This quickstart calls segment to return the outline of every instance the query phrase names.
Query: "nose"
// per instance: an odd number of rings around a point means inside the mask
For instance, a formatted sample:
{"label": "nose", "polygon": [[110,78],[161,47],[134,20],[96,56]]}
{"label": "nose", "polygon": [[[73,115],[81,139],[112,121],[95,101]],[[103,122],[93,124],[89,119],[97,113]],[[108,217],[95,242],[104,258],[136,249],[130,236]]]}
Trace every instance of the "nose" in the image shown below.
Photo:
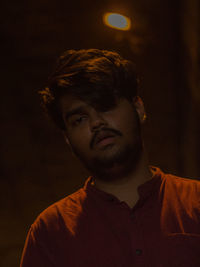
{"label": "nose", "polygon": [[96,131],[98,130],[107,124],[102,114],[101,113],[94,110],[94,111],[91,116],[90,119],[90,125],[92,133],[94,131]]}

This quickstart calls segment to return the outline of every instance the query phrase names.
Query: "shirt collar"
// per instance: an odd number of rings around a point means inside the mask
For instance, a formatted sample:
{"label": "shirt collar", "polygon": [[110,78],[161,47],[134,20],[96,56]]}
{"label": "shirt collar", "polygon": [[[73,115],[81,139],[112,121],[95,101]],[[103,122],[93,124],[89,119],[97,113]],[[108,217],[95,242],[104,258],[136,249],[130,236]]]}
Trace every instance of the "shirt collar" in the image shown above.
{"label": "shirt collar", "polygon": [[[153,174],[152,178],[139,186],[138,188],[138,192],[140,197],[140,200],[143,200],[150,196],[152,193],[159,190],[162,179],[164,176],[164,174],[158,167],[150,166],[150,168]],[[91,193],[96,195],[100,197],[102,199],[111,202],[119,203],[120,202],[118,198],[111,194],[103,191],[97,188],[93,185],[93,182],[94,180],[92,176],[90,176],[86,181],[83,188],[86,192],[90,194]]]}
{"label": "shirt collar", "polygon": [[140,199],[143,200],[147,198],[151,195],[156,191],[159,191],[160,186],[163,178],[164,178],[164,174],[161,170],[160,168],[154,166],[150,166],[152,173],[153,174],[151,179],[142,184],[138,187],[138,191]]}
{"label": "shirt collar", "polygon": [[84,186],[84,190],[88,193],[91,193],[96,195],[100,197],[101,199],[112,202],[119,202],[118,198],[111,194],[101,190],[94,186],[93,181],[94,183],[94,180],[92,176],[90,176],[86,181]]}

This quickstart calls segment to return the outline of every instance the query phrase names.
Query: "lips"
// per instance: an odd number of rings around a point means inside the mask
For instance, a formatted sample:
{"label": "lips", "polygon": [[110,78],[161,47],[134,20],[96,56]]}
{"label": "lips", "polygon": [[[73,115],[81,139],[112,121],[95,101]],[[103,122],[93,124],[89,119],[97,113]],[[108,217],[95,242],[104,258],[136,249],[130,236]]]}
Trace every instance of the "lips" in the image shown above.
{"label": "lips", "polygon": [[109,133],[104,132],[100,132],[97,136],[95,142],[95,144],[97,144],[102,141],[102,140],[107,138],[110,137],[114,137],[114,135]]}

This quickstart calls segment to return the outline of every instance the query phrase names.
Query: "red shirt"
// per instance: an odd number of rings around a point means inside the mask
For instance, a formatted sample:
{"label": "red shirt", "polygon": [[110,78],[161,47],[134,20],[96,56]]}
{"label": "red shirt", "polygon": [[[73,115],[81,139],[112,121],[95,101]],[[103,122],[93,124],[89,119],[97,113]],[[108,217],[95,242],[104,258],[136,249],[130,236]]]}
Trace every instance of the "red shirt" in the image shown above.
{"label": "red shirt", "polygon": [[91,184],[92,177],[88,178],[83,188],[52,205],[40,214],[31,227],[26,240],[21,263],[21,267],[51,267],[55,266],[64,267],[139,267],[195,267],[200,266],[200,181],[177,177],[169,174],[164,174],[160,169],[152,167],[155,173],[152,179],[139,186],[138,190],[140,198],[136,204],[132,209],[124,202],[120,202],[115,196],[104,192],[96,188]]}

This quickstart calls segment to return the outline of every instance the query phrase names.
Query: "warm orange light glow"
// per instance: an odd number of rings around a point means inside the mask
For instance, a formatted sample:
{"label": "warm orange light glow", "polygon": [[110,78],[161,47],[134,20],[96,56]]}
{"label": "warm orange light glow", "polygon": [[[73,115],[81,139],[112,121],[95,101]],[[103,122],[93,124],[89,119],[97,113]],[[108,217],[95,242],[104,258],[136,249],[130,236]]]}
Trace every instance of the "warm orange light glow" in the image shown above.
{"label": "warm orange light glow", "polygon": [[126,31],[130,29],[131,25],[131,21],[128,17],[115,13],[106,13],[103,18],[105,24],[110,27],[120,30],[122,30]]}

